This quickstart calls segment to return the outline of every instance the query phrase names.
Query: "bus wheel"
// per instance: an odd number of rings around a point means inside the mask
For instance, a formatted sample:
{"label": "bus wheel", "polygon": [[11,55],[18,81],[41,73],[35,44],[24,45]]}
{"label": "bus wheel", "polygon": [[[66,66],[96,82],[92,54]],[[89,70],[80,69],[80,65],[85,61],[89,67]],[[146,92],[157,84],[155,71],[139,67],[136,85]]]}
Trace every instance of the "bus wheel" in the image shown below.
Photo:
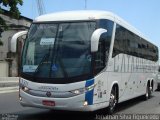
{"label": "bus wheel", "polygon": [[117,94],[116,87],[113,87],[111,91],[109,103],[109,105],[107,109],[108,114],[113,114],[117,103]]}
{"label": "bus wheel", "polygon": [[151,90],[149,84],[148,84],[146,88],[146,93],[144,97],[146,101],[147,100],[150,98],[151,94]]}

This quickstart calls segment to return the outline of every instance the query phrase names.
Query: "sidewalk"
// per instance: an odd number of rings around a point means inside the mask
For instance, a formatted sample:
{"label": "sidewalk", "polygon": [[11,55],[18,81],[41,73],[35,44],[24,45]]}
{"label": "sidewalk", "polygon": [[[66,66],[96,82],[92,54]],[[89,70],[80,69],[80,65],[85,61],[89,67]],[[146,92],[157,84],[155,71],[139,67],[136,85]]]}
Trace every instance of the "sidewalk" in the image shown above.
{"label": "sidewalk", "polygon": [[0,77],[0,88],[5,87],[14,87],[18,86],[19,78],[20,77]]}

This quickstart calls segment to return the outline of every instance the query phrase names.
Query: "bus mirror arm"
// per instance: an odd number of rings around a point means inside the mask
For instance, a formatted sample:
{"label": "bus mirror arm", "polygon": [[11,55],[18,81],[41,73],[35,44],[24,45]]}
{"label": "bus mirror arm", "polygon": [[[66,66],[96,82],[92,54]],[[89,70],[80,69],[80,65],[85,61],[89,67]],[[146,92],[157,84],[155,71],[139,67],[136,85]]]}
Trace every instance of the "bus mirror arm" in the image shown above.
{"label": "bus mirror arm", "polygon": [[[16,33],[12,36],[11,41],[11,52],[13,52],[13,53],[17,52],[17,42],[19,37],[27,34],[28,31],[21,31]],[[23,39],[25,39],[24,37]]]}
{"label": "bus mirror arm", "polygon": [[91,37],[91,52],[97,52],[98,50],[98,46],[100,38],[102,34],[107,32],[107,30],[102,28],[98,28],[100,29],[96,29],[93,33]]}

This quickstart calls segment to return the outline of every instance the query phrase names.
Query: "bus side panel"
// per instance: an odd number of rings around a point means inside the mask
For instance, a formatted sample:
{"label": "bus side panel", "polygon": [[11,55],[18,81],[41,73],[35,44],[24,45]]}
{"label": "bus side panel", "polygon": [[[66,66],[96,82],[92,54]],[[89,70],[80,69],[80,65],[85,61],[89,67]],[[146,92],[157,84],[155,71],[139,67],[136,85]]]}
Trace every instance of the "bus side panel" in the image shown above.
{"label": "bus side panel", "polygon": [[[108,79],[107,90],[108,92],[111,91],[112,87],[112,82],[113,84],[116,80],[117,81],[119,88],[119,102],[120,102],[137,97],[145,94],[148,80],[154,80],[154,82],[156,78],[153,72],[154,71],[149,69],[153,66],[154,62],[151,64],[149,61],[145,60],[144,59],[142,63],[142,58],[138,58],[133,56],[131,56],[124,54],[120,54],[110,59],[107,70],[108,74]],[[109,97],[110,93],[107,93],[107,100],[109,100]],[[154,86],[155,88],[156,84],[156,82]],[[146,66],[148,66],[148,70],[147,68]]]}
{"label": "bus side panel", "polygon": [[107,83],[108,77],[108,73],[104,71],[104,72],[101,73],[94,78],[95,80],[95,85],[96,85],[94,89],[94,101],[93,99],[94,103],[95,104],[102,103],[107,101],[106,96],[107,98],[108,90],[107,84],[109,83]]}

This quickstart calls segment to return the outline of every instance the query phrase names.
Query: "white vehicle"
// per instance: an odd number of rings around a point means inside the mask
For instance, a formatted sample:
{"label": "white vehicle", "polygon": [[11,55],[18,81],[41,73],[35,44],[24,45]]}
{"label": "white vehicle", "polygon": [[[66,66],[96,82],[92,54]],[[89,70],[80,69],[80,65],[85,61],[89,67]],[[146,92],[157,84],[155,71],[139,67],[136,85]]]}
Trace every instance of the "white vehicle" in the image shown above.
{"label": "white vehicle", "polygon": [[35,19],[28,32],[23,51],[20,72],[21,77],[19,83],[19,97],[21,105],[26,106],[44,108],[59,110],[84,111],[92,111],[104,108],[110,113],[113,113],[115,108],[116,104],[136,97],[144,95],[147,100],[153,91],[157,88],[156,75],[158,71],[158,48],[151,43],[134,28],[122,19],[112,13],[103,11],[69,11],[67,12],[63,12],[44,15],[40,16]]}
{"label": "white vehicle", "polygon": [[159,66],[157,78],[158,86],[158,90],[160,90],[160,66]]}

